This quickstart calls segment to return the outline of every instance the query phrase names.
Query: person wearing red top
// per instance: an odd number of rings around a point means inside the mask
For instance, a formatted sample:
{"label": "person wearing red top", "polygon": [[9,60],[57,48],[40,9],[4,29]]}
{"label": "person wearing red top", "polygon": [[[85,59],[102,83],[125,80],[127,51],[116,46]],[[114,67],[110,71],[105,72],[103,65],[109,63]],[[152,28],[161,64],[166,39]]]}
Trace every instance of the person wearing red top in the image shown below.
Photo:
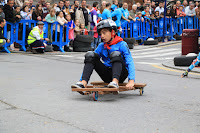
{"label": "person wearing red top", "polygon": [[186,15],[183,11],[183,6],[179,6],[179,9],[177,11],[177,17],[185,17]]}
{"label": "person wearing red top", "polygon": [[82,24],[80,25],[81,35],[88,35],[88,30],[86,29],[84,24]]}

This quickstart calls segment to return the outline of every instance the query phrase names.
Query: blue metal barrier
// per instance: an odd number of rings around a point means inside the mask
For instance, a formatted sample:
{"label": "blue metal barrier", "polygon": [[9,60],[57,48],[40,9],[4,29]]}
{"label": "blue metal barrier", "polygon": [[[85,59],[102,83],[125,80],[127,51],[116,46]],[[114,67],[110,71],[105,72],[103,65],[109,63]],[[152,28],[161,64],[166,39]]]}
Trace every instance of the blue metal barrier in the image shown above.
{"label": "blue metal barrier", "polygon": [[[4,37],[8,37],[9,34],[10,38],[10,43],[7,43],[3,46],[4,48],[3,52],[4,51],[8,52],[6,53],[10,53],[10,51],[8,49],[8,48],[11,44],[15,42],[20,44],[21,45],[21,49],[22,51],[26,51],[27,39],[28,33],[26,33],[32,29],[32,28],[36,26],[37,21],[33,20],[21,20],[20,22],[14,23],[7,22],[4,28]],[[69,34],[69,27],[67,27],[66,23],[64,26],[60,26],[60,32],[57,32],[57,27],[59,24],[60,23],[56,22],[52,24],[51,25],[51,30],[50,28],[51,33],[51,37],[53,38],[53,34],[55,34],[55,38],[53,42],[52,41],[52,45],[56,45],[58,46],[60,51],[64,53],[63,46],[68,44],[69,42],[68,36]],[[44,34],[44,38],[47,38],[48,36],[48,24],[51,24],[47,22],[44,22],[44,29],[43,27]],[[11,27],[11,31],[7,31],[8,27],[9,26]],[[59,41],[57,37],[59,33]],[[55,25],[55,29],[54,31],[54,27]]]}
{"label": "blue metal barrier", "polygon": [[180,17],[175,19],[173,18],[166,18],[165,23],[165,25],[164,25],[164,20],[163,18],[152,20],[149,22],[145,20],[143,21],[145,22],[138,21],[134,22],[134,21],[129,22],[131,23],[125,22],[123,23],[121,27],[122,27],[122,32],[121,37],[124,38],[130,37],[130,38],[134,37],[137,40],[141,40],[141,39],[145,40],[148,38],[162,37],[163,35],[163,31],[164,27],[165,26],[165,30],[164,35],[166,37],[168,36],[169,41],[174,40],[176,39],[173,36],[176,34],[181,35],[183,29],[199,29],[199,36],[200,34],[200,21],[196,16],[192,17],[187,16],[185,17]]}

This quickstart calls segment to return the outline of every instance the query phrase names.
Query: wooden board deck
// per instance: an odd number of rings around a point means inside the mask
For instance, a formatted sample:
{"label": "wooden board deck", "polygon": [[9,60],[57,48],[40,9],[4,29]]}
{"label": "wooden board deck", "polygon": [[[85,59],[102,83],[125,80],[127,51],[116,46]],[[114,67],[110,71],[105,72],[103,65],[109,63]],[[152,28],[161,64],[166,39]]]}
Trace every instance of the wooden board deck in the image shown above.
{"label": "wooden board deck", "polygon": [[[108,83],[102,82],[91,82],[90,84],[97,86],[100,85],[104,85],[102,86],[107,85],[108,85]],[[134,86],[136,88],[140,87],[144,87],[148,84],[140,83],[135,83]],[[119,83],[119,86],[126,86],[127,83]]]}

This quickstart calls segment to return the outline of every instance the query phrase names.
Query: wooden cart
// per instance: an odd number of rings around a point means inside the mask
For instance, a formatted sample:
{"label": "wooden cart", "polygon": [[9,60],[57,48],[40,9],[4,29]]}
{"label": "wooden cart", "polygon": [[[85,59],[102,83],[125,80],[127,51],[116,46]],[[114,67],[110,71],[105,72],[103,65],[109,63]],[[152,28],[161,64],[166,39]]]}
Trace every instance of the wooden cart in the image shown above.
{"label": "wooden cart", "polygon": [[126,86],[127,83],[121,83],[119,84],[119,88],[109,88],[107,87],[108,83],[100,82],[90,82],[91,86],[87,86],[87,88],[72,88],[72,91],[74,91],[78,92],[82,95],[88,95],[92,94],[93,100],[96,101],[98,100],[98,95],[108,94],[112,93],[114,94],[118,94],[118,92],[133,90],[139,89],[139,90],[141,97],[144,92],[144,87],[147,85],[143,83],[135,83],[133,89],[128,89]]}

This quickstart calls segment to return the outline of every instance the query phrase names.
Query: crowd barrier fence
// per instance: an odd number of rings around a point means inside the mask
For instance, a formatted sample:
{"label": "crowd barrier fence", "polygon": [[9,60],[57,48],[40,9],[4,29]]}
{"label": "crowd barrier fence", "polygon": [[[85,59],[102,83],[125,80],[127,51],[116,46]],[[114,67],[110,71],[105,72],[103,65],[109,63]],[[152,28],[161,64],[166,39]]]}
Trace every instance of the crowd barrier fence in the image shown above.
{"label": "crowd barrier fence", "polygon": [[[137,40],[145,40],[149,38],[152,38],[163,37],[163,31],[165,28],[164,36],[169,38],[167,39],[171,40],[175,40],[174,35],[176,34],[181,35],[183,29],[199,29],[199,36],[200,34],[200,20],[196,17],[191,17],[188,16],[184,17],[180,17],[175,19],[173,18],[166,18],[165,21],[165,26],[164,23],[164,18],[149,20],[145,19],[143,22],[139,21],[132,21],[123,23],[121,27],[122,27],[122,31],[121,36],[123,38],[134,38]],[[7,43],[3,46],[5,51],[9,53],[8,47],[13,43],[15,42],[20,44],[21,45],[21,49],[19,50],[26,51],[26,47],[27,43],[26,41],[28,36],[27,32],[31,32],[30,31],[32,27],[36,26],[37,21],[33,20],[21,20],[20,22],[14,23],[7,22],[4,28],[4,35],[6,38],[10,35],[10,43]],[[58,46],[60,51],[64,53],[63,46],[69,43],[68,35],[69,33],[69,28],[66,23],[64,26],[60,26],[58,22],[51,23],[45,22],[44,23],[44,38],[51,37],[52,37],[52,41],[50,44]],[[57,30],[59,25],[60,27],[60,32]],[[9,31],[7,30],[10,29]]]}

